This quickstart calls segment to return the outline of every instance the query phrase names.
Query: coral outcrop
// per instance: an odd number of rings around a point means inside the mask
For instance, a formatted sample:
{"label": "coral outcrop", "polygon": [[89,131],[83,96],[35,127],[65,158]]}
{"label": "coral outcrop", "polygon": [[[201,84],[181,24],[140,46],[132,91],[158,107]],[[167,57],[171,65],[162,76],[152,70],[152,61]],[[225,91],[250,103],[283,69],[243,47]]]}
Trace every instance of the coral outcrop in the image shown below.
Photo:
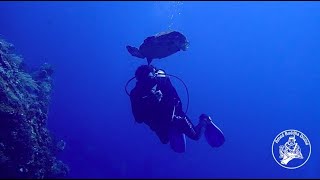
{"label": "coral outcrop", "polygon": [[17,55],[13,45],[1,38],[0,41],[0,178],[55,178],[64,177],[68,174],[69,170],[68,166],[56,158],[57,153],[63,150],[65,143],[61,140],[56,139],[49,131],[46,126],[48,115],[48,110],[50,102],[50,95],[52,88],[52,78],[53,70],[51,66],[46,63],[37,70],[33,72],[29,72],[26,67],[21,56]]}

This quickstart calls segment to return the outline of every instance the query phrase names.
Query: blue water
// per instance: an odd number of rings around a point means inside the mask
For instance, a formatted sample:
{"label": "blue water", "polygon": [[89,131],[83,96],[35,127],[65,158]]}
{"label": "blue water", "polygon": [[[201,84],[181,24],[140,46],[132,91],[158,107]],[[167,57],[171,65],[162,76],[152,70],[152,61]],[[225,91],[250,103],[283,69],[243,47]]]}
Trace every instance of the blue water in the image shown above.
{"label": "blue water", "polygon": [[[67,142],[66,150],[58,156],[71,168],[69,177],[94,178],[108,177],[125,178],[149,177],[156,178],[254,178],[311,178],[320,177],[320,140],[320,94],[320,32],[320,2],[115,2],[0,2],[0,33],[13,44],[29,66],[36,67],[45,62],[52,64],[55,70],[53,91],[48,123],[49,129]],[[213,117],[214,121],[225,133],[226,143],[218,149],[211,148],[203,138],[198,141],[187,140],[187,152],[183,154],[174,153],[168,145],[163,145],[147,126],[134,123],[129,99],[124,90],[124,86],[128,79],[132,77],[136,68],[145,62],[130,55],[126,50],[125,45],[139,46],[144,38],[170,28],[182,32],[190,42],[190,48],[185,52],[180,52],[162,60],[155,60],[154,65],[182,78],[188,86],[190,97],[189,115],[196,124],[200,113],[207,113]],[[271,148],[274,138],[282,131],[288,129],[296,129],[304,133],[312,143],[312,154],[306,164],[300,168],[293,170],[286,169],[278,165],[272,156]],[[183,86],[179,81],[172,79],[175,85],[186,107],[186,94]]]}

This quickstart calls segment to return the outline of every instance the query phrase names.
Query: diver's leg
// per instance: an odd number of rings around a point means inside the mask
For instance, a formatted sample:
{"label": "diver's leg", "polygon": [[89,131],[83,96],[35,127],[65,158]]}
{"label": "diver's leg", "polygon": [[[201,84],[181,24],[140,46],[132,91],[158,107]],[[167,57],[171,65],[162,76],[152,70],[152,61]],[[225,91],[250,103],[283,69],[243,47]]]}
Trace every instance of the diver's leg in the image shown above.
{"label": "diver's leg", "polygon": [[173,124],[174,122],[174,128],[175,128],[186,135],[190,138],[194,140],[199,140],[205,129],[206,124],[201,121],[199,121],[198,125],[195,126],[187,116],[175,116],[174,119]]}
{"label": "diver's leg", "polygon": [[186,141],[185,134],[178,130],[177,128],[171,127],[169,132],[169,136],[170,146],[174,151],[178,153],[182,153],[186,151]]}
{"label": "diver's leg", "polygon": [[174,105],[171,119],[171,125],[169,129],[169,137],[170,145],[173,150],[178,153],[182,153],[186,151],[186,140],[185,135],[178,127],[176,122],[175,121],[175,113],[176,109]]}
{"label": "diver's leg", "polygon": [[205,114],[200,115],[198,125],[194,126],[190,119],[185,115],[180,113],[180,116],[175,115],[174,118],[173,122],[174,126],[173,127],[175,128],[186,135],[191,139],[195,140],[199,140],[202,135],[203,134],[204,134],[207,141],[210,146],[215,147],[219,147],[224,144],[225,140],[224,134],[223,133],[212,121],[211,117]]}
{"label": "diver's leg", "polygon": [[156,134],[160,140],[162,144],[167,144],[169,142],[169,138],[165,132],[161,131],[156,131]]}

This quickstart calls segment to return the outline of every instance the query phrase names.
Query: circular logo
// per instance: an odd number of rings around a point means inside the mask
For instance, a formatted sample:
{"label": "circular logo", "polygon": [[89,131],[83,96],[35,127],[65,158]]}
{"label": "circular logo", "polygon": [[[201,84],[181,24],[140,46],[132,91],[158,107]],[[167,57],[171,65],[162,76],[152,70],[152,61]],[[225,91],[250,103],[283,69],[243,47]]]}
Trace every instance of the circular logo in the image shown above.
{"label": "circular logo", "polygon": [[272,154],[275,161],[281,166],[288,169],[296,169],[303,166],[308,160],[311,154],[311,144],[309,140],[306,135],[301,132],[297,130],[289,129],[291,130],[286,130],[278,134],[274,140],[272,144]]}

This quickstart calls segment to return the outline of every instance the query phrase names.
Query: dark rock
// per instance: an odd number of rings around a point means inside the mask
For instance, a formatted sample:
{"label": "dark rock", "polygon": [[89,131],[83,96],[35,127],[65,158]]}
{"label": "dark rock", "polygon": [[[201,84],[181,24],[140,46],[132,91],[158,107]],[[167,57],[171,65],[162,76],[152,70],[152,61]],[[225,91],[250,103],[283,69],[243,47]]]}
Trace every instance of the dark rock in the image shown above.
{"label": "dark rock", "polygon": [[48,117],[47,116],[48,108],[50,104],[50,96],[52,88],[52,78],[53,70],[51,66],[46,63],[35,72],[27,72],[23,67],[23,59],[14,53],[14,46],[0,38],[0,178],[59,178],[64,177],[68,174],[69,170],[68,166],[56,158],[57,153],[61,152],[65,145],[62,140],[57,143],[53,135],[49,131],[46,126]]}

